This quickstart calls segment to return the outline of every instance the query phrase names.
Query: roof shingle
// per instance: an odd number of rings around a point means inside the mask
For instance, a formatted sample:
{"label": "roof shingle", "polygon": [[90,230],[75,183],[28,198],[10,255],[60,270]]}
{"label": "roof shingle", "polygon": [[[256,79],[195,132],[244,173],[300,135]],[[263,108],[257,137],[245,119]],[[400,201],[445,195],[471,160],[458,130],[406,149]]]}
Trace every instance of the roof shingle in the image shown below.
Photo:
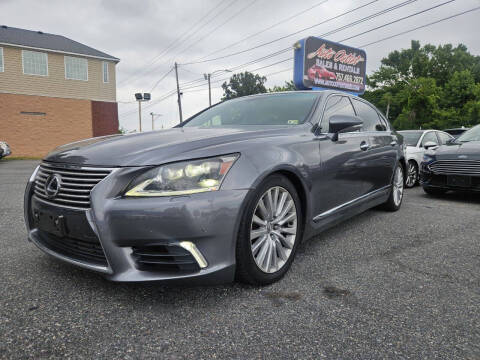
{"label": "roof shingle", "polygon": [[0,44],[7,44],[35,48],[81,55],[88,57],[93,57],[102,58],[118,62],[119,59],[100,51],[60,35],[45,33],[38,31],[34,31],[11,27],[3,25],[0,28]]}

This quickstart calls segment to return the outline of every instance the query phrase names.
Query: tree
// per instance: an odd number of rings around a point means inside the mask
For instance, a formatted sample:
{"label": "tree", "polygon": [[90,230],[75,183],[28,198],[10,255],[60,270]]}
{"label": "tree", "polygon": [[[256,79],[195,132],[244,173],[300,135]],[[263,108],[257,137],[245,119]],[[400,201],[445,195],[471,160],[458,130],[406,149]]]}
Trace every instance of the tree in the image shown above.
{"label": "tree", "polygon": [[292,80],[287,82],[282,86],[274,86],[273,88],[269,88],[268,91],[269,92],[280,92],[289,91],[293,91],[297,90]]}
{"label": "tree", "polygon": [[267,79],[266,77],[251,73],[247,71],[243,73],[235,74],[230,78],[229,83],[225,82],[221,85],[224,91],[224,95],[221,100],[228,100],[233,98],[261,93],[265,93],[268,91],[264,85]]}
{"label": "tree", "polygon": [[480,122],[480,57],[469,53],[467,47],[461,44],[455,47],[450,44],[436,46],[429,44],[422,46],[419,41],[412,41],[409,49],[405,49],[393,51],[381,60],[381,66],[367,78],[367,91],[362,96],[385,112],[389,105],[389,118],[397,129],[413,129],[430,127],[441,129],[448,127],[471,126]]}

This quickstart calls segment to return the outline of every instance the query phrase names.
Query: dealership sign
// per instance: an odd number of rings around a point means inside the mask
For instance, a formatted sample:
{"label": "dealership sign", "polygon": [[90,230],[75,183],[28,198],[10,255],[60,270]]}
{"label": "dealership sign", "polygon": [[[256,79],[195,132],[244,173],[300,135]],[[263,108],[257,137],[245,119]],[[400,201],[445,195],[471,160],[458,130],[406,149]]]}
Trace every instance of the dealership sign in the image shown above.
{"label": "dealership sign", "polygon": [[323,39],[314,37],[309,37],[299,41],[295,44],[294,59],[294,80],[295,86],[299,89],[335,89],[357,94],[363,94],[365,90],[366,74],[366,54],[364,50],[358,49]]}

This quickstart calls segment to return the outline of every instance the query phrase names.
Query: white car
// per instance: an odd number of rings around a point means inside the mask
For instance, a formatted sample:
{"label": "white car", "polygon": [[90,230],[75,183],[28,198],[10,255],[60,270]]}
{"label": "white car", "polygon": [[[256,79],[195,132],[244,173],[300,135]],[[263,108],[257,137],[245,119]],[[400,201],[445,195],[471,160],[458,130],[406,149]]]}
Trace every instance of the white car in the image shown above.
{"label": "white car", "polygon": [[443,131],[433,130],[406,130],[397,132],[403,136],[406,147],[406,159],[408,166],[405,184],[408,188],[414,187],[418,181],[419,168],[422,161],[425,150],[429,148],[434,148],[440,145],[446,144],[449,140],[454,138],[453,136]]}
{"label": "white car", "polygon": [[0,141],[0,160],[3,157],[5,157],[11,154],[11,150],[9,146],[6,142],[2,141]]}

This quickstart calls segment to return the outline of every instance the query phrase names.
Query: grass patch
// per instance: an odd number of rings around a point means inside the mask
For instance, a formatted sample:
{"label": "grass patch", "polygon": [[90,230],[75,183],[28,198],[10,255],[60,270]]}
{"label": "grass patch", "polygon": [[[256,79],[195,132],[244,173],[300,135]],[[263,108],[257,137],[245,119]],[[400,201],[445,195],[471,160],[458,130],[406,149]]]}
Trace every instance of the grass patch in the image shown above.
{"label": "grass patch", "polygon": [[39,157],[11,157],[10,156],[0,159],[0,161],[5,161],[22,160],[40,160],[43,158]]}

